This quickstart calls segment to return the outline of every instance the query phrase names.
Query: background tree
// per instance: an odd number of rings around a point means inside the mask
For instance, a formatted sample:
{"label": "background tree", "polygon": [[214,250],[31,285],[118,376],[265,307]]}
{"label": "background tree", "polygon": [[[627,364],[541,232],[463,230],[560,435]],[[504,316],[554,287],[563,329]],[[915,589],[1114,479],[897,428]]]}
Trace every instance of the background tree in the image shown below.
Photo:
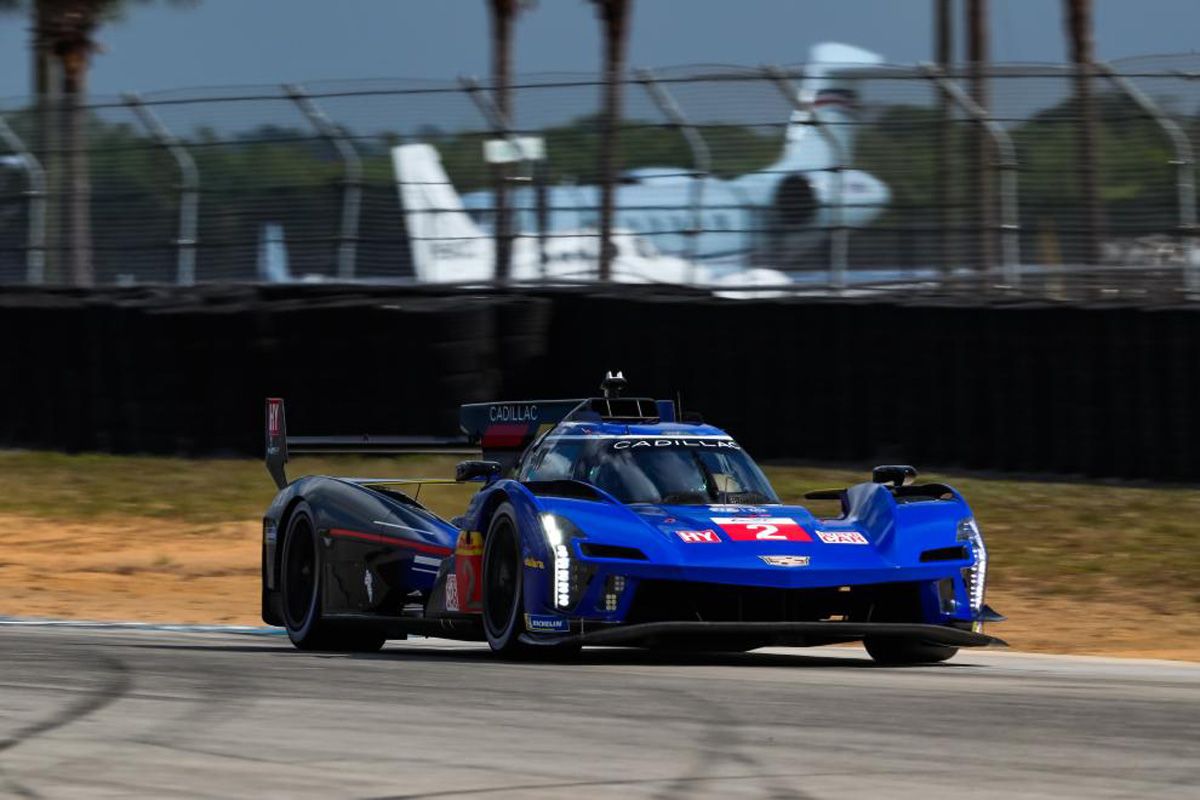
{"label": "background tree", "polygon": [[[74,286],[94,285],[94,267],[92,261],[90,198],[91,190],[87,137],[86,91],[91,55],[99,49],[94,35],[100,26],[116,17],[131,4],[133,0],[0,0],[0,10],[28,10],[31,14],[34,94],[37,99],[38,146],[43,155],[50,155],[52,171],[51,186],[58,188],[59,215],[66,221],[65,234],[66,264]],[[60,130],[64,157],[61,163],[61,177],[57,162],[55,139]],[[54,77],[58,83],[58,113],[54,113]],[[199,0],[169,0],[176,5],[191,5]]]}
{"label": "background tree", "polygon": [[1083,251],[1086,264],[1098,264],[1101,258],[1100,243],[1103,233],[1102,207],[1097,175],[1097,123],[1095,105],[1092,97],[1091,82],[1094,71],[1094,43],[1092,27],[1092,0],[1065,0],[1065,19],[1071,60],[1075,66],[1075,97],[1079,117],[1077,131],[1077,157],[1080,197],[1083,208],[1085,239]]}

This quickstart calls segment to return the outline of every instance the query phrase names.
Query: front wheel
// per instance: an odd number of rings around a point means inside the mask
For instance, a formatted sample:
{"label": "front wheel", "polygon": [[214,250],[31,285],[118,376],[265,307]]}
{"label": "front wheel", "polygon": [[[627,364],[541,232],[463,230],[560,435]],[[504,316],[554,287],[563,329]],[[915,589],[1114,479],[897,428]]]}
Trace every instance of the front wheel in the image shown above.
{"label": "front wheel", "polygon": [[875,662],[880,664],[897,666],[940,663],[949,660],[958,652],[958,648],[952,646],[912,641],[888,637],[882,638],[867,637],[864,642],[865,648]]}
{"label": "front wheel", "polygon": [[523,629],[523,579],[520,556],[520,542],[514,510],[510,504],[504,503],[496,510],[489,527],[484,549],[482,587],[482,613],[486,637],[491,649],[498,654],[513,657],[527,654],[530,648],[519,640]]}

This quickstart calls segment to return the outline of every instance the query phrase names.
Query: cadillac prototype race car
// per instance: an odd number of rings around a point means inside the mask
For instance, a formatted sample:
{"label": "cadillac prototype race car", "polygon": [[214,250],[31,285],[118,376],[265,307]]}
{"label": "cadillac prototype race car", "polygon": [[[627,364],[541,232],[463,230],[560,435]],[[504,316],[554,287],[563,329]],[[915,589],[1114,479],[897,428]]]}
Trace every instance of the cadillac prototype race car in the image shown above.
{"label": "cadillac prototype race car", "polygon": [[[284,628],[300,649],[373,651],[387,640],[417,635],[486,642],[499,654],[528,657],[593,645],[744,651],[764,646],[808,646],[861,641],[875,661],[894,664],[944,662],[960,648],[1004,643],[983,633],[983,623],[1003,619],[984,604],[988,554],[971,510],[955,489],[940,483],[914,483],[917,471],[907,466],[877,466],[869,483],[808,493],[808,499],[840,502],[840,514],[819,518],[804,507],[783,504],[758,466],[729,434],[679,410],[672,401],[622,397],[623,376],[608,374],[601,397],[462,405],[463,440],[362,437],[288,437],[282,399],[267,399],[266,463],[280,490],[263,518],[262,619]],[[289,483],[284,470],[290,452],[347,452],[462,451],[463,445],[479,445],[484,459],[458,463],[455,480],[481,483],[462,516],[444,520],[419,502],[419,485],[431,480],[308,476]]]}

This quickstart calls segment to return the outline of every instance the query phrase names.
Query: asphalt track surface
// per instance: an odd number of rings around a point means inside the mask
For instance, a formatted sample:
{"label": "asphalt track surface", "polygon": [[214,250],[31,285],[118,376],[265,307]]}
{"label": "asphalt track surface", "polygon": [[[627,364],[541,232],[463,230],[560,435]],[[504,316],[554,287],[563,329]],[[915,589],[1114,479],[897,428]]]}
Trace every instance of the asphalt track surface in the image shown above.
{"label": "asphalt track surface", "polygon": [[1200,664],[1033,656],[1002,652],[964,652],[947,665],[901,669],[874,667],[856,649],[774,650],[734,656],[662,657],[615,649],[587,651],[578,661],[558,664],[498,663],[479,646],[426,641],[394,642],[378,656],[300,654],[280,637],[147,631],[34,628],[0,625],[0,792],[19,797],[683,798],[694,797],[817,798],[1200,797]]}

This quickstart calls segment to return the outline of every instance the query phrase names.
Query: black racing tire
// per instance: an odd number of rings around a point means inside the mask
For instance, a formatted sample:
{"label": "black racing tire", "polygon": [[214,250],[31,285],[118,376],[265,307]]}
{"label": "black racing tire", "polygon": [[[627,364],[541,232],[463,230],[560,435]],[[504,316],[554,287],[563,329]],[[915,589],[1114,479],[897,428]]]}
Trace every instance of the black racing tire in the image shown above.
{"label": "black racing tire", "polygon": [[321,585],[322,557],[320,543],[312,511],[307,502],[301,501],[293,510],[287,525],[280,565],[280,589],[283,621],[288,635],[294,646],[301,650],[324,651],[376,652],[384,645],[385,636],[369,629],[345,627],[324,619],[321,612]]}
{"label": "black racing tire", "polygon": [[875,662],[882,665],[897,666],[941,663],[950,659],[958,652],[958,648],[952,646],[887,637],[878,638],[868,637],[864,640],[865,648]]}
{"label": "black racing tire", "polygon": [[485,541],[482,569],[482,612],[485,634],[493,652],[506,657],[526,657],[535,649],[519,640],[524,628],[523,574],[520,556],[520,536],[514,508],[507,502],[501,504],[492,516]]}

